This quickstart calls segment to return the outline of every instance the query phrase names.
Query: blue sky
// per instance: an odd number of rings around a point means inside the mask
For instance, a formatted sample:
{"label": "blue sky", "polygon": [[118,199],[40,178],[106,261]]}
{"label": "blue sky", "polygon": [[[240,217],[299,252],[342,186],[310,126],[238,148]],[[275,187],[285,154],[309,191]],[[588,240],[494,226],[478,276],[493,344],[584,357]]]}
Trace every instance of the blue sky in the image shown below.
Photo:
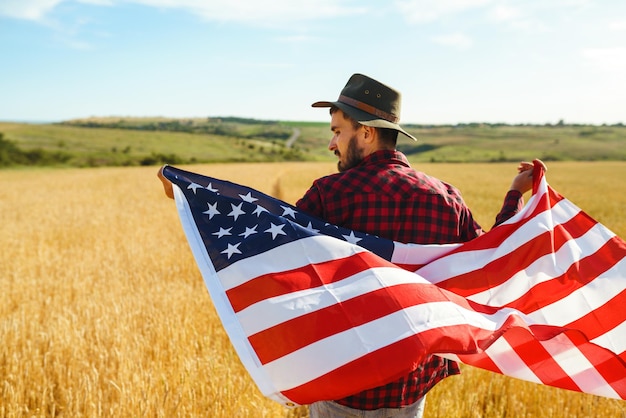
{"label": "blue sky", "polygon": [[361,72],[400,90],[403,95],[401,122],[432,124],[479,122],[530,123],[626,123],[626,1],[618,0],[131,0],[1,0],[0,5],[0,120],[31,121],[55,121],[94,116],[150,116],[183,117],[236,116],[263,119],[328,121],[327,111],[309,107],[316,100],[335,100],[351,74]]}

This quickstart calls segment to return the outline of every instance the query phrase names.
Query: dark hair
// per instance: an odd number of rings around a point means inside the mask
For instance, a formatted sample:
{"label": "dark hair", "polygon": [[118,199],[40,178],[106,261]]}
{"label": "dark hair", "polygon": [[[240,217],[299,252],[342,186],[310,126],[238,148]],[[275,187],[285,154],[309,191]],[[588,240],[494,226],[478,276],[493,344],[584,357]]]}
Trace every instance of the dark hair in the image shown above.
{"label": "dark hair", "polygon": [[394,129],[390,128],[377,128],[379,132],[379,136],[380,142],[388,147],[395,148],[397,143],[398,131]]}
{"label": "dark hair", "polygon": [[[382,144],[389,148],[395,148],[397,143],[398,131],[394,129],[390,128],[376,128],[379,133],[379,139]],[[344,119],[349,120],[355,130],[359,128],[361,124],[345,112],[342,111]],[[330,107],[330,115],[334,114],[338,110],[342,110],[338,107],[334,105]]]}

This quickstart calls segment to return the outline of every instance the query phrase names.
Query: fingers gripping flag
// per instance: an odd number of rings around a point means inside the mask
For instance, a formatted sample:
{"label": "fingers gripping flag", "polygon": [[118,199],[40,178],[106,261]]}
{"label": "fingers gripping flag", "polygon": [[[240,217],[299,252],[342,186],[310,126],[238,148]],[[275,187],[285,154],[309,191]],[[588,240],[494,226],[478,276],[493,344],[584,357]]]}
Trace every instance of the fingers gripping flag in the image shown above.
{"label": "fingers gripping flag", "polygon": [[174,185],[174,194],[183,229],[220,318],[244,366],[264,395],[288,406],[341,398],[394,380],[414,369],[427,354],[436,354],[502,374],[547,385],[626,400],[626,285],[626,243],[547,186],[541,167],[535,167],[533,197],[519,214],[477,239],[463,244],[437,245],[402,244],[334,226],[300,212],[297,208],[247,187],[166,166],[163,173]]}

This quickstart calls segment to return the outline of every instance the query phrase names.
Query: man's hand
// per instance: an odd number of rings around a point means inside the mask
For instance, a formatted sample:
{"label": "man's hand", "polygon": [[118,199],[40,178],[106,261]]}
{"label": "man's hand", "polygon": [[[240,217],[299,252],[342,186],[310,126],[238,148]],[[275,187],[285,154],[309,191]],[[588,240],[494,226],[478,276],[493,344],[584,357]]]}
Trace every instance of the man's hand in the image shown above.
{"label": "man's hand", "polygon": [[534,162],[537,162],[542,165],[545,171],[547,171],[547,167],[541,160],[535,159],[533,163],[529,162],[521,162],[518,167],[518,175],[514,178],[510,189],[519,191],[523,194],[528,191],[532,189],[533,181],[532,177],[534,165]]}
{"label": "man's hand", "polygon": [[172,199],[174,198],[173,189],[172,183],[163,175],[163,169],[167,166],[162,166],[159,170],[158,174],[157,175],[163,184],[164,190],[166,196]]}

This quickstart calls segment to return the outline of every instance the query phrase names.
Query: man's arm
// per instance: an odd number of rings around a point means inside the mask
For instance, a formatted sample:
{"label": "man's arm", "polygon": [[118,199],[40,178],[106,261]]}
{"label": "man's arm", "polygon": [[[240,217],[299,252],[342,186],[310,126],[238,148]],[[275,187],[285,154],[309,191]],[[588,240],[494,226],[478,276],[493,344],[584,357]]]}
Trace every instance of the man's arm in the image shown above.
{"label": "man's arm", "polygon": [[321,196],[316,184],[315,185],[315,181],[312,186],[308,189],[304,196],[297,201],[295,205],[297,208],[305,212],[310,215],[316,216],[323,219],[323,208],[321,200]]}

